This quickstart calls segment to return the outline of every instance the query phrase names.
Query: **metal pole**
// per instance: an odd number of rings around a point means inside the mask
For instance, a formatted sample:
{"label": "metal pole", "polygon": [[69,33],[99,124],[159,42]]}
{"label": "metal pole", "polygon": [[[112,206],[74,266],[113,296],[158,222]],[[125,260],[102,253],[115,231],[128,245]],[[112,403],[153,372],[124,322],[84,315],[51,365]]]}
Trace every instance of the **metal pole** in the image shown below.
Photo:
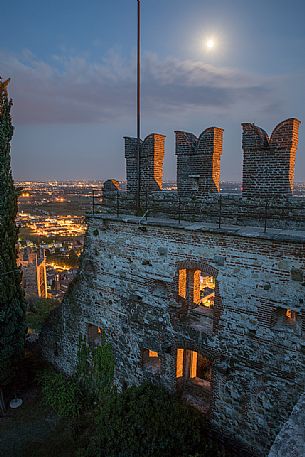
{"label": "metal pole", "polygon": [[93,216],[95,213],[95,191],[96,190],[92,189],[92,206]]}
{"label": "metal pole", "polygon": [[120,203],[119,196],[119,192],[118,190],[116,196],[117,212],[117,216],[119,219],[120,213]]}
{"label": "metal pole", "polygon": [[137,206],[137,211],[139,215],[141,207],[141,143],[141,83],[141,4],[140,0],[138,0],[138,26],[137,49]]}
{"label": "metal pole", "polygon": [[265,206],[264,222],[264,233],[268,232],[267,231],[267,226],[268,210],[268,201],[266,201]]}
{"label": "metal pole", "polygon": [[222,211],[222,195],[220,195],[219,198],[219,215],[218,226],[220,230],[221,227]]}

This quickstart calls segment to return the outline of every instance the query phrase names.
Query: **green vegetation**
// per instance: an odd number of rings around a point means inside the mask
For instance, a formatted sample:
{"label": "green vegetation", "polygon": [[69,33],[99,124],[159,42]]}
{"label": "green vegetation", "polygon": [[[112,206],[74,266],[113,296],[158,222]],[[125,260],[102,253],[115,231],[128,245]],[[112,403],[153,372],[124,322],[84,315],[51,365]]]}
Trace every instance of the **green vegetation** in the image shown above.
{"label": "green vegetation", "polygon": [[40,375],[40,380],[42,391],[43,400],[45,404],[53,409],[55,413],[62,417],[68,417],[72,418],[78,415],[81,409],[82,400],[80,387],[76,381],[67,377],[60,373],[57,373],[52,370],[46,370]]}
{"label": "green vegetation", "polygon": [[207,439],[205,421],[200,413],[183,404],[174,396],[159,387],[146,384],[139,387],[132,387],[120,394],[112,397],[102,408],[97,419],[97,424],[83,444],[83,457],[91,457],[98,455],[112,457],[143,457],[158,457],[187,456],[197,451],[201,452],[201,456],[210,457],[220,455],[214,444]]}
{"label": "green vegetation", "polygon": [[[74,395],[80,395],[75,383],[65,388],[68,379],[61,375],[56,375],[55,380],[51,376],[50,389],[46,391],[50,399],[49,404],[64,416],[69,410],[72,398],[75,405],[82,404],[82,409],[75,409],[71,411],[75,419],[68,418],[61,420],[55,432],[51,434],[45,442],[35,446],[35,457],[49,457],[53,455],[57,457],[71,456],[78,457],[198,457],[237,457],[236,452],[232,452],[210,438],[208,432],[208,426],[203,417],[199,412],[184,404],[174,395],[170,394],[162,388],[147,384],[137,387],[130,388],[119,394],[114,392],[108,397],[104,399],[103,405],[88,403],[81,396],[81,403]],[[27,456],[32,456],[33,448],[29,446]],[[53,393],[56,398],[56,405],[54,405]],[[52,391],[58,389],[60,395]]]}
{"label": "green vegetation", "polygon": [[57,300],[51,299],[38,299],[31,302],[28,310],[26,314],[26,322],[29,328],[37,332],[40,331],[44,323],[48,317],[51,311],[58,307],[59,303]]}
{"label": "green vegetation", "polygon": [[78,359],[78,366],[76,376],[83,390],[92,401],[97,403],[102,406],[108,398],[110,398],[114,392],[113,384],[115,364],[111,345],[105,340],[104,334],[102,337],[102,343],[100,346],[91,348],[84,340],[80,340],[79,344]]}
{"label": "green vegetation", "polygon": [[11,380],[17,366],[24,353],[25,327],[24,319],[26,306],[23,293],[20,285],[21,279],[21,275],[16,265],[16,246],[18,238],[18,232],[15,224],[15,220],[17,212],[17,194],[12,178],[10,160],[10,144],[13,134],[13,129],[10,112],[12,103],[8,98],[6,90],[2,87],[0,82],[0,368],[0,388]]}
{"label": "green vegetation", "polygon": [[35,457],[50,457],[50,442],[58,457],[68,455],[78,457],[191,457],[236,457],[236,453],[231,453],[209,437],[207,422],[198,411],[183,403],[176,395],[172,395],[162,388],[148,384],[129,388],[120,393],[113,388],[114,368],[114,360],[111,347],[104,338],[100,347],[90,348],[83,339],[79,341],[78,368],[74,377],[70,379],[61,374],[48,371],[41,378],[43,401],[65,420],[60,422],[59,428],[49,438],[47,442],[35,446]]}

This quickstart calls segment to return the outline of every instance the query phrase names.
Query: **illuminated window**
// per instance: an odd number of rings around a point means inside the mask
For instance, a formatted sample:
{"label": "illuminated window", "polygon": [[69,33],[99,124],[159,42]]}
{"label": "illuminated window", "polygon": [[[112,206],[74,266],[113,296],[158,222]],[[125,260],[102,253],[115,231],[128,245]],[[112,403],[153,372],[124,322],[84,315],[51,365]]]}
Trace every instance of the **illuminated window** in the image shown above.
{"label": "illuminated window", "polygon": [[206,388],[210,388],[211,379],[212,375],[212,365],[210,360],[206,357],[194,351],[181,349],[178,349],[176,359],[176,378],[183,378],[190,381],[195,384]]}
{"label": "illuminated window", "polygon": [[289,309],[287,311],[286,309],[285,318],[290,322],[295,322],[296,320],[297,313],[296,312]]}
{"label": "illuminated window", "polygon": [[289,326],[291,327],[295,327],[297,323],[297,314],[294,310],[282,308],[278,308],[274,310],[273,319],[273,325],[276,327],[285,327]]}
{"label": "illuminated window", "polygon": [[177,349],[176,368],[176,377],[179,378],[183,377],[184,371],[184,350],[182,349]]}
{"label": "illuminated window", "polygon": [[215,277],[207,274],[199,270],[194,270],[180,269],[178,273],[178,294],[180,298],[187,299],[187,297],[191,297],[193,303],[206,308],[213,308],[215,303],[215,299],[216,281]]}
{"label": "illuminated window", "polygon": [[201,273],[200,276],[200,305],[208,308],[212,308],[214,306],[215,300],[215,292],[216,282],[214,277],[212,276],[208,276]]}
{"label": "illuminated window", "polygon": [[101,345],[102,341],[102,331],[101,327],[93,325],[94,324],[88,324],[88,344],[95,347]]}
{"label": "illuminated window", "polygon": [[143,367],[154,373],[156,373],[160,372],[161,364],[159,356],[159,353],[148,349],[144,349],[142,352],[142,359]]}
{"label": "illuminated window", "polygon": [[178,285],[178,292],[179,296],[185,299],[186,297],[186,292],[187,276],[186,269],[181,269],[179,270]]}

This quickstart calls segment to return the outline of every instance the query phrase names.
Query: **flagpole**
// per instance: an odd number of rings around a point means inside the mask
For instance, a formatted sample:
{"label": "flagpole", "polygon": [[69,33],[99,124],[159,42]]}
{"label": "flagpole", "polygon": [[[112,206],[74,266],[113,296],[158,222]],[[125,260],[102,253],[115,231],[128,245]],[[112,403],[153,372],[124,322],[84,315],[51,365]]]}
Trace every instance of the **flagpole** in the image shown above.
{"label": "flagpole", "polygon": [[137,48],[137,200],[136,204],[137,208],[137,212],[139,215],[141,207],[141,0],[137,0],[138,4],[138,25]]}

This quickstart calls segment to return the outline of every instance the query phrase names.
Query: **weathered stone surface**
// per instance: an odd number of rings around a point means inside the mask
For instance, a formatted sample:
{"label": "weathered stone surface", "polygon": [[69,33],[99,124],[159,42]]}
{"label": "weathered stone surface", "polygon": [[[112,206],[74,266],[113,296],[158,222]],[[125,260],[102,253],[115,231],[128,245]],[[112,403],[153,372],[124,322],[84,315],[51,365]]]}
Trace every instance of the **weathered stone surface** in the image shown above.
{"label": "weathered stone surface", "polygon": [[305,457],[305,394],[303,394],[294,409],[290,417],[281,430],[279,434],[276,438],[270,452],[269,457]]}
{"label": "weathered stone surface", "polygon": [[163,165],[164,157],[165,137],[166,136],[154,133],[146,137],[138,146],[138,139],[136,138],[125,137],[125,150],[126,166],[127,188],[128,192],[136,192],[138,179],[137,178],[137,163],[138,147],[139,147],[141,159],[140,176],[141,188],[141,192],[145,193],[162,189],[163,177]]}
{"label": "weathered stone surface", "polygon": [[304,274],[302,270],[296,268],[292,268],[291,273],[291,278],[293,281],[302,282],[303,282],[304,278]]}
{"label": "weathered stone surface", "polygon": [[[71,374],[76,368],[79,336],[88,336],[88,328],[102,328],[113,347],[116,361],[115,383],[119,388],[139,384],[146,380],[162,384],[169,389],[179,391],[184,398],[208,416],[211,426],[223,436],[239,440],[245,447],[245,457],[251,452],[258,457],[266,456],[273,442],[305,388],[305,308],[304,304],[305,238],[305,198],[292,198],[295,153],[297,148],[299,120],[289,119],[278,125],[269,140],[266,133],[251,124],[244,124],[244,179],[243,196],[219,195],[220,158],[222,150],[222,129],[206,129],[199,139],[184,132],[177,132],[178,191],[161,192],[164,149],[164,136],[153,134],[140,144],[141,160],[141,204],[145,217],[135,217],[138,139],[125,138],[125,153],[127,168],[127,192],[114,191],[112,184],[104,189],[102,214],[89,216],[85,246],[79,274],[59,310],[45,329],[42,338],[43,353],[56,367]],[[199,358],[203,372],[198,377],[195,368]]]}
{"label": "weathered stone surface", "polygon": [[112,179],[104,182],[104,186],[103,187],[105,192],[112,192],[119,191],[120,189],[120,184],[117,180],[113,179]]}
{"label": "weathered stone surface", "polygon": [[[267,237],[227,231],[207,230],[200,223],[197,227],[192,224],[181,226],[177,222],[152,220],[145,223],[146,232],[138,231],[139,217],[119,218],[104,215],[89,217],[85,250],[79,279],[66,298],[60,311],[59,328],[52,335],[52,328],[46,333],[43,349],[45,356],[60,369],[71,374],[76,367],[78,334],[86,335],[88,323],[102,327],[113,346],[116,359],[116,382],[118,386],[138,384],[148,379],[162,384],[172,390],[176,389],[176,364],[177,348],[191,349],[210,358],[213,364],[211,404],[207,409],[212,425],[224,435],[238,438],[259,456],[265,456],[273,441],[305,387],[305,355],[301,348],[304,343],[305,311],[303,302],[304,290],[302,284],[291,279],[291,270],[297,266],[303,271],[305,264],[304,254],[305,240],[294,239],[292,232],[290,240],[273,239],[271,232]],[[219,300],[215,307],[199,313],[196,308],[183,308],[178,295],[178,271],[182,267],[200,269],[207,268],[216,276]],[[142,367],[142,352],[145,348],[159,353],[160,370],[157,374]],[[291,324],[276,320],[278,308],[296,312],[296,322]],[[168,254],[161,257],[160,248],[166,247]],[[219,261],[220,257],[226,259],[224,266]],[[107,230],[100,229],[107,223]]]}

